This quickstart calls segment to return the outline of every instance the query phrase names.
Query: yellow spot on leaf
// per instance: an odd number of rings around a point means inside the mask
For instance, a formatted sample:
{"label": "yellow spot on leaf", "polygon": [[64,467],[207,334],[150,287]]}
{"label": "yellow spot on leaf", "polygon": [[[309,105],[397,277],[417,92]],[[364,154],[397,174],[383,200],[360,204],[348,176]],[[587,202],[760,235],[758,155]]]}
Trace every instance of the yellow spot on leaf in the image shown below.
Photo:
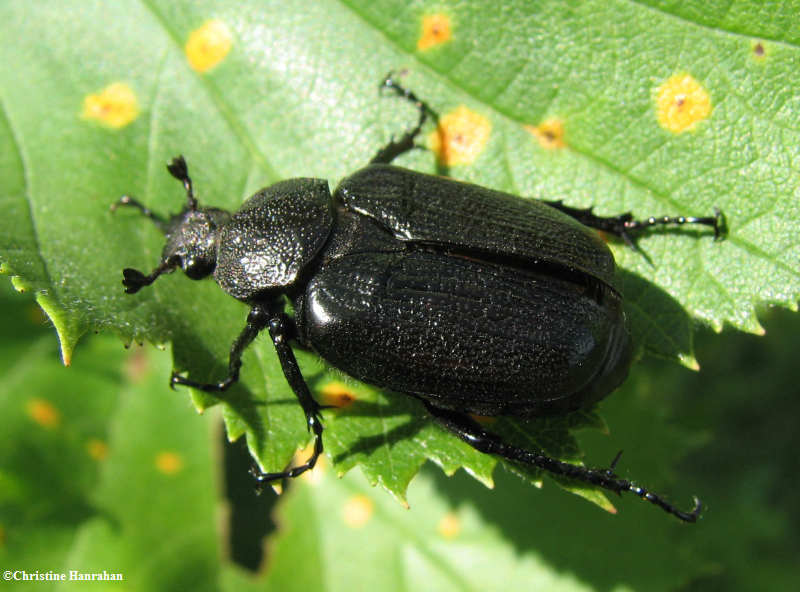
{"label": "yellow spot on leaf", "polygon": [[688,130],[693,130],[698,123],[709,117],[712,108],[709,93],[689,74],[679,74],[671,77],[660,86],[656,92],[657,117],[661,126],[674,133],[681,133]]}
{"label": "yellow spot on leaf", "polygon": [[87,452],[92,459],[97,461],[101,461],[106,459],[108,455],[108,444],[98,439],[92,438],[87,442],[86,446]]}
{"label": "yellow spot on leaf", "polygon": [[437,526],[438,533],[445,538],[450,539],[454,538],[461,532],[461,523],[459,519],[455,514],[448,511],[440,520]]}
{"label": "yellow spot on leaf", "polygon": [[565,148],[563,122],[559,119],[555,118],[551,118],[542,122],[536,126],[524,126],[524,129],[532,134],[543,148],[551,150]]}
{"label": "yellow spot on leaf", "polygon": [[100,93],[87,95],[84,99],[82,117],[86,119],[93,120],[113,129],[119,129],[129,124],[136,119],[139,113],[138,101],[133,90],[127,83],[115,82],[103,89]]}
{"label": "yellow spot on leaf", "polygon": [[343,383],[336,381],[325,384],[319,391],[322,405],[331,406],[338,408],[346,407],[352,404],[356,398],[355,394]]}
{"label": "yellow spot on leaf", "polygon": [[158,471],[166,475],[173,475],[181,471],[183,467],[183,460],[181,456],[174,452],[161,452],[156,457],[155,464]]}
{"label": "yellow spot on leaf", "polygon": [[346,525],[352,528],[361,528],[369,521],[374,511],[374,505],[371,499],[361,493],[350,498],[345,504],[343,508],[343,519]]}
{"label": "yellow spot on leaf", "polygon": [[29,400],[26,406],[27,412],[30,418],[44,428],[51,429],[56,427],[60,424],[61,418],[60,412],[48,401],[38,398],[34,398]]}
{"label": "yellow spot on leaf", "polygon": [[491,132],[491,125],[488,119],[462,105],[453,111],[441,117],[437,128],[429,137],[430,148],[436,155],[440,162],[448,166],[471,164],[484,149]]}
{"label": "yellow spot on leaf", "polygon": [[232,36],[228,28],[221,20],[210,20],[191,33],[185,47],[186,55],[190,65],[193,69],[201,73],[205,73],[220,63],[229,52],[232,46]]}
{"label": "yellow spot on leaf", "polygon": [[451,39],[452,35],[450,17],[444,14],[434,14],[423,17],[422,32],[417,44],[418,50],[425,50],[448,41]]}

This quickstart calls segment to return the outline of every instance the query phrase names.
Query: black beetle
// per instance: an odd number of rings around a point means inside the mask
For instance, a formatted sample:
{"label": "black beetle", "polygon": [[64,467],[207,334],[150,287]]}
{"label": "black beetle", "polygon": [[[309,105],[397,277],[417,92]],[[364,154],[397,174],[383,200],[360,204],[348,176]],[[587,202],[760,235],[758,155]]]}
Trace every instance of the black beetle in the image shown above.
{"label": "black beetle", "polygon": [[[137,207],[167,234],[160,264],[149,275],[125,268],[123,284],[130,294],[179,267],[193,280],[211,275],[226,292],[251,306],[246,326],[231,346],[228,375],[220,383],[202,384],[173,373],[170,382],[212,392],[224,391],[238,380],[242,351],[267,327],[287,380],[296,395],[315,436],[314,452],[305,464],[281,472],[257,475],[261,482],[294,477],[313,467],[323,449],[320,409],[301,374],[289,341],[317,352],[331,364],[358,379],[418,398],[436,420],[476,449],[619,493],[628,490],[686,521],[695,521],[701,509],[698,499],[690,512],[680,511],[659,496],[613,474],[614,462],[609,469],[584,468],[507,444],[467,415],[526,417],[562,413],[590,405],[612,392],[626,377],[632,359],[612,253],[591,227],[629,239],[631,232],[652,225],[693,223],[711,226],[718,238],[722,214],[704,218],[664,217],[637,221],[629,214],[604,218],[554,202],[534,201],[472,185],[391,166],[390,161],[415,147],[414,142],[428,116],[437,117],[429,106],[388,76],[381,85],[412,102],[420,112],[417,125],[379,151],[367,167],[344,179],[332,196],[325,180],[305,178],[282,181],[254,194],[237,212],[198,207],[184,157],[174,158],[167,168],[186,188],[187,206],[167,221],[125,195],[117,204]],[[284,313],[284,296],[293,301],[294,318]]]}

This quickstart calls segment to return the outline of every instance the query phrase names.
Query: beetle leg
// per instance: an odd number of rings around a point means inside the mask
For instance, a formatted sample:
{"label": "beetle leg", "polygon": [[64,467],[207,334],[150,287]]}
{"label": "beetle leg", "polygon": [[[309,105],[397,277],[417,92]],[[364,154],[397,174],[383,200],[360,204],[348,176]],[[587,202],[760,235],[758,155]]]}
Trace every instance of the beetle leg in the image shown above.
{"label": "beetle leg", "polygon": [[394,72],[389,72],[384,79],[380,86],[380,90],[389,89],[393,91],[399,96],[415,105],[419,112],[419,117],[416,125],[404,133],[399,140],[392,139],[387,145],[380,149],[374,157],[370,160],[370,164],[389,164],[397,157],[416,148],[415,140],[428,117],[438,121],[438,116],[427,103],[418,98],[413,92],[403,87],[395,80]]}
{"label": "beetle leg", "polygon": [[631,233],[650,227],[658,225],[673,225],[698,224],[713,227],[715,240],[718,240],[724,236],[726,231],[725,219],[723,213],[718,208],[714,208],[714,215],[706,217],[670,216],[651,217],[641,220],[635,220],[630,212],[616,216],[602,217],[594,215],[591,208],[585,209],[572,208],[565,205],[560,201],[543,201],[548,205],[563,212],[572,217],[582,224],[620,237],[632,247]]}
{"label": "beetle leg", "polygon": [[620,494],[627,491],[659,507],[682,520],[689,522],[696,522],[702,506],[698,498],[694,499],[695,507],[689,512],[681,511],[659,496],[627,480],[618,478],[614,473],[614,466],[619,458],[618,454],[609,469],[597,469],[584,467],[557,460],[542,454],[507,444],[496,435],[485,430],[468,416],[462,413],[441,409],[423,400],[427,409],[439,423],[480,452],[497,455],[512,461],[542,469],[552,474],[584,482]]}
{"label": "beetle leg", "polygon": [[230,354],[228,375],[223,381],[216,383],[200,383],[175,373],[171,376],[171,386],[183,385],[209,392],[223,392],[238,381],[243,351],[249,346],[261,330],[268,328],[286,379],[297,397],[306,417],[308,431],[313,431],[315,438],[313,453],[306,463],[282,472],[274,473],[253,472],[260,484],[265,484],[274,480],[295,477],[314,467],[323,450],[322,434],[323,430],[320,414],[322,407],[313,398],[303,377],[289,342],[292,332],[292,323],[285,314],[261,305],[254,305],[249,313],[246,325],[232,345]]}
{"label": "beetle leg", "polygon": [[181,385],[187,386],[207,392],[223,392],[238,381],[240,369],[242,364],[241,357],[243,352],[252,342],[261,330],[268,326],[271,315],[268,310],[261,306],[255,304],[248,315],[246,326],[233,343],[230,350],[228,374],[223,381],[216,383],[201,383],[184,377],[174,372],[171,377],[170,386]]}
{"label": "beetle leg", "polygon": [[303,377],[289,342],[292,327],[291,320],[283,313],[278,313],[269,320],[269,332],[278,356],[285,377],[295,394],[306,416],[307,429],[314,434],[314,450],[309,459],[303,464],[281,472],[273,473],[263,473],[259,471],[252,471],[260,486],[272,481],[287,478],[294,478],[314,467],[323,450],[323,442],[322,438],[323,428],[320,415],[321,407],[313,398]]}

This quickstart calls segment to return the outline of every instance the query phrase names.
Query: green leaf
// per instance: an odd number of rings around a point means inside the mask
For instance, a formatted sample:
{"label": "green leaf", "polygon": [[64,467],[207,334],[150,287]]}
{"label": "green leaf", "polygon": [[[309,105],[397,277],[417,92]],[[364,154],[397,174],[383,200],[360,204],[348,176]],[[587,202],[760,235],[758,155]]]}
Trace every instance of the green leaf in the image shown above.
{"label": "green leaf", "polygon": [[[224,376],[229,345],[243,325],[247,310],[209,282],[195,283],[175,273],[132,297],[121,292],[121,268],[151,269],[158,261],[163,239],[152,225],[128,210],[111,215],[107,208],[120,194],[132,194],[160,213],[175,212],[182,202],[180,187],[163,169],[170,156],[185,153],[202,203],[234,209],[258,187],[292,176],[316,176],[336,182],[368,161],[376,149],[415,120],[412,108],[395,99],[378,99],[377,86],[386,71],[409,68],[404,82],[444,116],[463,105],[489,122],[489,141],[471,164],[450,167],[454,177],[531,197],[560,200],[610,215],[631,209],[638,217],[666,214],[709,215],[715,205],[724,211],[730,231],[726,241],[714,243],[705,231],[655,231],[641,238],[638,252],[615,242],[612,247],[620,265],[632,335],[643,350],[693,366],[692,326],[696,319],[718,330],[724,325],[759,333],[755,307],[766,303],[795,309],[800,290],[796,230],[798,222],[798,50],[791,25],[800,5],[791,1],[753,19],[751,4],[721,2],[692,7],[635,3],[505,2],[502,12],[484,3],[328,2],[306,5],[279,2],[127,3],[46,2],[2,5],[0,80],[0,258],[17,285],[33,290],[57,327],[65,360],[85,330],[113,330],[125,339],[174,344],[175,366],[201,381]],[[365,391],[351,411],[325,413],[328,446],[343,471],[357,464],[400,499],[423,458],[433,457],[448,473],[460,465],[488,484],[493,463],[430,425],[419,407],[399,396]],[[246,357],[241,387],[231,392],[225,412],[231,439],[247,433],[249,445],[266,470],[280,470],[308,439],[302,416],[268,343],[259,342]],[[676,133],[659,125],[657,96],[673,76],[689,74],[707,96],[709,109],[690,131]],[[211,19],[223,24],[232,45],[218,65],[201,72],[191,66],[184,48],[191,35]],[[438,45],[417,49],[425,16],[439,13],[449,19],[452,38]],[[564,148],[547,149],[528,130],[551,119],[562,122]],[[305,374],[319,385],[341,377],[307,354],[302,360]],[[430,153],[418,150],[400,163],[429,173],[437,170]],[[564,430],[558,448],[575,454]],[[195,397],[199,408],[211,403],[209,397]]]}

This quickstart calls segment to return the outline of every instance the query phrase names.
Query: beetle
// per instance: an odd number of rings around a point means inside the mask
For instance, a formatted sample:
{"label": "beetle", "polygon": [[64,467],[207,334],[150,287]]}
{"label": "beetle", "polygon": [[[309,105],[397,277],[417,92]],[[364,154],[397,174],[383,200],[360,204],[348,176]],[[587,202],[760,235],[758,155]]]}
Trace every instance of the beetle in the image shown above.
{"label": "beetle", "polygon": [[[282,181],[255,193],[235,213],[198,205],[184,157],[175,157],[166,167],[186,191],[186,207],[166,220],[127,195],[113,205],[135,206],[167,235],[160,263],[149,275],[131,268],[123,269],[123,286],[130,295],[179,267],[193,280],[212,276],[225,292],[251,306],[245,326],[231,346],[227,376],[217,383],[200,383],[173,371],[170,383],[221,394],[238,380],[243,352],[263,329],[268,331],[285,376],[305,414],[308,429],[314,434],[314,450],[306,462],[281,472],[257,474],[260,483],[297,476],[313,467],[323,450],[321,407],[312,396],[293,353],[293,344],[314,351],[333,366],[362,381],[415,397],[442,426],[480,451],[619,493],[629,491],[685,521],[695,522],[702,506],[696,497],[691,511],[681,511],[660,496],[614,474],[617,458],[606,470],[578,466],[509,444],[477,423],[470,415],[524,417],[564,413],[589,406],[615,390],[625,379],[633,358],[613,256],[594,228],[629,241],[634,232],[660,224],[698,224],[712,227],[716,238],[720,238],[721,212],[709,217],[666,217],[635,220],[630,213],[606,218],[556,202],[531,200],[447,178],[414,172],[391,164],[394,159],[413,148],[425,122],[437,113],[389,74],[380,85],[412,103],[419,112],[415,125],[380,150],[366,167],[345,178],[332,194],[325,179],[299,178]],[[293,317],[286,314],[284,297],[293,303]]]}

